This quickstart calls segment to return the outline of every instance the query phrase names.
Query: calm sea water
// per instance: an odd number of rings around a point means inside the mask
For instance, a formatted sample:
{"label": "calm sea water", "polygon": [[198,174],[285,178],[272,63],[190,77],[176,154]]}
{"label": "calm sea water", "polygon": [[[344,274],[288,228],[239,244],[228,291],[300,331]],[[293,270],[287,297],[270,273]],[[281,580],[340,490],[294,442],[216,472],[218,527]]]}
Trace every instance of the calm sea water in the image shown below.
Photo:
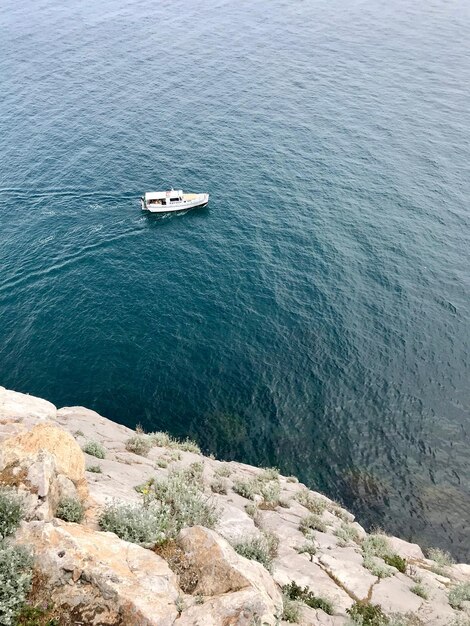
{"label": "calm sea water", "polygon": [[[277,466],[347,504],[365,525],[380,525],[392,533],[451,550],[458,558],[470,559],[470,341],[470,37],[470,6],[466,0],[353,0],[189,1],[114,0],[73,2],[3,0],[0,18],[0,349],[0,384],[47,398],[59,405],[84,404],[119,422],[195,437],[207,452],[252,463]],[[141,214],[138,198],[144,191],[172,186],[212,194],[208,209],[163,218]]]}

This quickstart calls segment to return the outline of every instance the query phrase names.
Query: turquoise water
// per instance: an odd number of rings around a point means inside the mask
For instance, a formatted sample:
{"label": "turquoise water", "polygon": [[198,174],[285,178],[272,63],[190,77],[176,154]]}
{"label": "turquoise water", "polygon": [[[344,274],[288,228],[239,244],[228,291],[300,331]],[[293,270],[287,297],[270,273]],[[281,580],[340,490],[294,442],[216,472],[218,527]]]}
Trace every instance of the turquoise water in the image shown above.
{"label": "turquoise water", "polygon": [[[180,0],[170,3],[112,0],[56,3],[6,0],[2,5],[0,52],[1,97],[0,104],[0,385],[46,397],[59,405],[84,404],[119,422],[195,437],[207,452],[258,464],[275,465],[347,504],[365,525],[377,525],[428,545],[440,545],[461,558],[470,558],[469,406],[470,199],[470,11],[467,1],[362,0],[241,2]],[[211,193],[209,208],[163,218],[141,214],[138,198],[144,191],[172,186]]]}

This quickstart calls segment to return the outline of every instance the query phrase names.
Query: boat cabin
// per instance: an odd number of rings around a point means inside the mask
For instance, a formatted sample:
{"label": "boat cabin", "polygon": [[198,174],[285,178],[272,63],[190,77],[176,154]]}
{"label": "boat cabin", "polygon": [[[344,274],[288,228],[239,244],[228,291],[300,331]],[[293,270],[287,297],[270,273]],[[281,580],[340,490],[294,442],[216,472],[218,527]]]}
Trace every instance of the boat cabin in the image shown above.
{"label": "boat cabin", "polygon": [[171,205],[175,203],[179,203],[183,201],[183,190],[173,190],[168,191],[158,192],[149,192],[144,195],[145,203],[148,207],[162,205]]}

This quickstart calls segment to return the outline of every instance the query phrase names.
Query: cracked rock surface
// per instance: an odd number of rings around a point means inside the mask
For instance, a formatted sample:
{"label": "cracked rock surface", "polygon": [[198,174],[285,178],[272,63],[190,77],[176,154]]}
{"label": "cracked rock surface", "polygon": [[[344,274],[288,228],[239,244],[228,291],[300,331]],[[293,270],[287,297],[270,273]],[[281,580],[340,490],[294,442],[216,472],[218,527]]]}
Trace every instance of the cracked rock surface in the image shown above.
{"label": "cracked rock surface", "polygon": [[[416,625],[445,626],[470,623],[470,603],[464,600],[460,609],[452,608],[448,600],[449,589],[458,584],[470,584],[470,565],[458,564],[440,566],[425,557],[419,546],[394,537],[386,538],[389,553],[404,560],[403,572],[388,564],[376,553],[371,561],[379,568],[374,570],[365,552],[368,535],[350,513],[334,502],[290,478],[237,462],[222,462],[178,447],[153,445],[145,457],[125,449],[127,441],[137,433],[81,406],[57,409],[52,403],[0,387],[0,485],[14,488],[24,496],[28,512],[13,540],[34,549],[36,578],[41,582],[35,594],[61,608],[61,626],[76,624],[138,626],[243,626],[284,624],[282,587],[293,582],[331,604],[330,612],[300,602],[298,623],[303,625],[344,626],[350,623],[347,611],[358,600],[380,605],[386,614],[412,615]],[[135,488],[152,479],[163,479],[175,469],[187,468],[193,463],[202,464],[202,479],[200,486],[206,498],[217,505],[221,515],[213,531],[200,526],[182,529],[174,542],[195,582],[190,589],[183,584],[182,575],[164,553],[121,540],[116,534],[100,531],[97,520],[105,504],[114,501],[137,503],[142,497]],[[269,572],[262,564],[239,555],[232,546],[241,541],[263,539],[267,533],[277,539],[278,545]],[[58,501],[65,496],[80,498],[87,510],[82,524],[61,521],[54,517]],[[239,482],[266,487],[278,495],[268,498],[259,493],[241,493]],[[98,442],[107,452],[102,460],[81,451],[88,441]],[[417,584],[426,593],[417,595]]]}

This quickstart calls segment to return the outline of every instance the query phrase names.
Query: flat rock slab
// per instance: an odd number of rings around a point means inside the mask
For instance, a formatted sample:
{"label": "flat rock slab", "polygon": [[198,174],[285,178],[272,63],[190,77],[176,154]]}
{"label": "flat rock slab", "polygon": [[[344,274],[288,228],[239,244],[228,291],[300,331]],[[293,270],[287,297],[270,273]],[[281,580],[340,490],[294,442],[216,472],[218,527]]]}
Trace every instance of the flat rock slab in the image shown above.
{"label": "flat rock slab", "polygon": [[288,584],[294,581],[302,587],[307,586],[318,596],[331,601],[334,607],[335,613],[346,615],[346,609],[350,608],[355,601],[340,587],[333,580],[318,563],[311,562],[306,555],[302,555],[292,552],[275,560],[273,576],[275,581],[281,586]]}
{"label": "flat rock slab", "polygon": [[397,575],[382,579],[375,585],[372,592],[371,601],[375,604],[380,604],[386,613],[393,612],[399,612],[403,613],[412,612],[417,612],[424,600],[409,590],[413,583],[409,578],[398,573]]}
{"label": "flat rock slab", "polygon": [[367,570],[355,559],[346,559],[347,550],[344,550],[345,558],[341,558],[328,554],[322,554],[318,559],[332,577],[336,580],[352,595],[358,599],[362,599],[367,598],[371,588],[378,579]]}

